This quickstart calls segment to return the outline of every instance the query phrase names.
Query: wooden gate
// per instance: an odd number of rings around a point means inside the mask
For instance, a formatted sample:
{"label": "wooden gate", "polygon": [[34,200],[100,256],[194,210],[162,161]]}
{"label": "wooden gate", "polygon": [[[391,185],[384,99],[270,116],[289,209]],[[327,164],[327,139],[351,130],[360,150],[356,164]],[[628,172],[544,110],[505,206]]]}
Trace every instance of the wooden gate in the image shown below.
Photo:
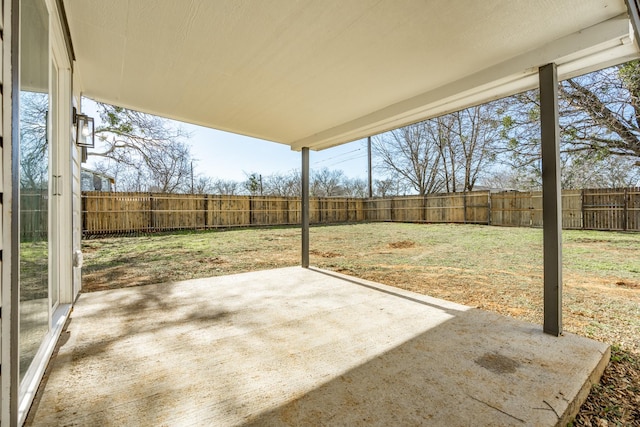
{"label": "wooden gate", "polygon": [[619,188],[617,189],[587,189],[583,190],[583,199],[582,203],[583,215],[583,228],[587,229],[602,230],[637,230],[640,222],[639,218],[640,214],[640,188]]}

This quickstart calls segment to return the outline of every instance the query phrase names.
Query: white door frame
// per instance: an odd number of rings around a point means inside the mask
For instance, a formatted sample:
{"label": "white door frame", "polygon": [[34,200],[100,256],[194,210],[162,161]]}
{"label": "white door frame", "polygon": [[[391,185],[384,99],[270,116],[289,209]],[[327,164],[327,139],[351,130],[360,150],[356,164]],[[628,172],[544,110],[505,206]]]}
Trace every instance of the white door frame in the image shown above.
{"label": "white door frame", "polygon": [[52,308],[49,300],[50,328],[33,362],[29,380],[19,383],[19,282],[19,216],[18,179],[19,163],[17,145],[19,141],[19,73],[20,55],[19,48],[20,0],[5,0],[0,11],[0,21],[3,31],[2,46],[1,77],[3,82],[1,134],[3,141],[0,151],[2,161],[0,188],[2,195],[1,275],[0,300],[2,304],[1,322],[2,334],[0,350],[2,369],[0,384],[0,424],[10,426],[19,425],[23,422],[43,373],[69,312],[73,300],[71,207],[72,199],[72,180],[71,165],[72,151],[71,130],[72,118],[71,107],[72,71],[70,49],[64,33],[57,0],[45,0],[49,13],[50,65],[54,60],[58,67],[58,93],[56,104],[58,123],[56,138],[58,142],[55,155],[58,160],[50,168],[49,176],[56,175],[55,181],[56,200],[51,199],[50,210],[55,209],[60,220],[58,224],[48,224],[58,229],[56,242],[50,242],[49,252],[57,252],[59,256],[50,260],[49,270],[56,273],[50,283],[59,283],[59,305]]}

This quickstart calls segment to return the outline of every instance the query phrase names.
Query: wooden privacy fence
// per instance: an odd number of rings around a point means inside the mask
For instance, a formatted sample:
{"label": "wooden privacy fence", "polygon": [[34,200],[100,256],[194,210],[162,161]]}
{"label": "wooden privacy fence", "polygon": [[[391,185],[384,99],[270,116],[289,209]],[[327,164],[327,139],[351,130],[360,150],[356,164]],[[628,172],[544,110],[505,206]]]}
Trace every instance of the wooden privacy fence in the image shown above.
{"label": "wooden privacy fence", "polygon": [[432,223],[464,223],[489,224],[490,196],[489,191],[477,191],[479,192],[431,194],[424,197],[412,196],[377,199],[364,199],[365,215],[365,221],[421,222]]}
{"label": "wooden privacy fence", "polygon": [[[82,200],[83,220],[83,230],[85,234],[102,234],[193,229],[219,228],[245,226],[288,225],[301,224],[301,202],[299,198],[256,196],[185,195],[179,194],[84,192]],[[311,198],[310,203],[310,220],[312,224],[354,222],[365,221],[364,200],[353,198]]]}
{"label": "wooden privacy fence", "polygon": [[[622,231],[640,231],[640,186],[631,188],[566,190],[562,191],[562,215],[563,229],[580,229]],[[502,192],[491,194],[491,224],[505,226],[542,227],[542,192]]]}
{"label": "wooden privacy fence", "polygon": [[[491,224],[499,226],[534,227],[542,227],[543,223],[542,192],[511,192],[491,193]],[[583,228],[582,219],[581,194],[583,190],[564,190],[562,193],[562,223],[564,229],[578,229]]]}
{"label": "wooden privacy fence", "polygon": [[[83,229],[86,235],[234,227],[301,224],[301,202],[299,198],[256,196],[185,195],[179,194],[85,192],[83,196]],[[465,193],[431,194],[425,197],[415,196],[367,199],[334,197],[310,199],[310,223],[325,224],[370,221],[485,224],[501,226],[542,227],[542,192],[498,192],[476,191]],[[620,189],[570,190],[562,192],[563,227],[567,229],[628,230],[640,231],[640,188]]]}
{"label": "wooden privacy fence", "polygon": [[48,191],[46,188],[42,190],[34,189],[21,189],[20,194],[20,215],[21,241],[40,241],[47,240],[48,232]]}
{"label": "wooden privacy fence", "polygon": [[604,189],[582,190],[582,204],[583,228],[597,230],[603,229],[610,230],[640,230],[640,187],[634,188]]}

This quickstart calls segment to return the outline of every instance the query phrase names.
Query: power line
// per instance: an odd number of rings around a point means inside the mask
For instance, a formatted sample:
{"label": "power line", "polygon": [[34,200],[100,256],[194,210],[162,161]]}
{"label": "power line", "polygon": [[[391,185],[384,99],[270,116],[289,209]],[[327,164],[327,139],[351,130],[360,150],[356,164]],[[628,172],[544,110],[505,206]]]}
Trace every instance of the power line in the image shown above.
{"label": "power line", "polygon": [[314,162],[313,165],[317,165],[321,163],[325,162],[344,156],[352,153],[357,152],[362,150],[362,146],[361,148],[356,149],[346,152],[321,160]]}
{"label": "power line", "polygon": [[364,155],[360,155],[345,159],[342,160],[337,162],[330,165],[328,166],[334,166],[343,163],[353,160],[354,160],[367,157],[367,156],[365,153]]}

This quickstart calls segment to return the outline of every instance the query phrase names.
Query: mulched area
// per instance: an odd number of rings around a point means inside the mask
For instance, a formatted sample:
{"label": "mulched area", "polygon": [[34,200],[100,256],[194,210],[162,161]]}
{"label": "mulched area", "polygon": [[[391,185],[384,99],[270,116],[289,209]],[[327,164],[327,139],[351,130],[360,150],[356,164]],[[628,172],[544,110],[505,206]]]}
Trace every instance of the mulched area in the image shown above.
{"label": "mulched area", "polygon": [[574,422],[574,426],[596,427],[615,426],[640,426],[640,357],[614,346],[612,349],[611,360],[604,373],[599,384],[594,386],[586,401],[582,406]]}

